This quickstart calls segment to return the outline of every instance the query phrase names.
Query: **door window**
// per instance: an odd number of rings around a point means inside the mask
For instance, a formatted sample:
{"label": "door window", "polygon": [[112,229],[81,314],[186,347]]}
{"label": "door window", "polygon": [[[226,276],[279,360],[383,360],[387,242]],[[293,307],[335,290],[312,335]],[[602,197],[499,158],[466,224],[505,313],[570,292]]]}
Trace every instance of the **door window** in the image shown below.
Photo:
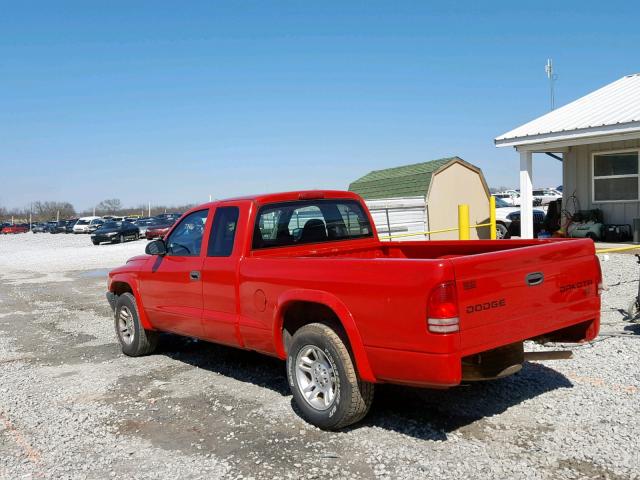
{"label": "door window", "polygon": [[216,210],[210,235],[207,256],[212,257],[227,257],[231,255],[233,248],[239,213],[238,207],[219,207]]}
{"label": "door window", "polygon": [[167,246],[167,254],[171,256],[199,256],[200,253],[203,235],[208,213],[208,210],[201,210],[192,213],[185,217],[176,227],[171,233],[166,242]]}

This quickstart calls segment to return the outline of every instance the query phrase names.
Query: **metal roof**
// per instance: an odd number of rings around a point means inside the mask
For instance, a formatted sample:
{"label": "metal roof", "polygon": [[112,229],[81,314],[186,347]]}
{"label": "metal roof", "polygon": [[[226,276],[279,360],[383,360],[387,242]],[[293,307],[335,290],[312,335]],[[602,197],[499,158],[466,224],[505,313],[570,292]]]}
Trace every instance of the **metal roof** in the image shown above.
{"label": "metal roof", "polygon": [[381,199],[419,196],[426,196],[430,185],[433,173],[447,164],[455,160],[462,161],[457,157],[451,157],[426,162],[373,171],[349,184],[349,190],[358,194],[366,199]]}
{"label": "metal roof", "polygon": [[640,74],[633,74],[621,78],[599,89],[564,106],[535,119],[500,136],[495,139],[496,146],[514,146],[622,133],[640,131]]}

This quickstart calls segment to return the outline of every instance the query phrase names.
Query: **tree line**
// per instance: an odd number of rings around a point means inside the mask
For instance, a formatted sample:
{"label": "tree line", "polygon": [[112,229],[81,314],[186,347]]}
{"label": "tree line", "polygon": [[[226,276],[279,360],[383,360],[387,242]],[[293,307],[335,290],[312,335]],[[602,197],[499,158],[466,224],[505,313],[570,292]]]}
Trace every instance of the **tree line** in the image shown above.
{"label": "tree line", "polygon": [[[34,222],[39,222],[68,219],[94,215],[94,208],[77,211],[71,202],[57,201],[35,201],[29,205],[21,208],[8,209],[0,205],[0,222],[28,223],[30,219]],[[120,216],[133,215],[148,216],[148,206],[142,205],[135,207],[124,207],[120,199],[113,199],[106,199],[98,203],[95,208],[95,215],[99,216],[108,215],[115,215]],[[167,212],[183,212],[195,205],[193,203],[183,205],[151,205],[151,216]]]}

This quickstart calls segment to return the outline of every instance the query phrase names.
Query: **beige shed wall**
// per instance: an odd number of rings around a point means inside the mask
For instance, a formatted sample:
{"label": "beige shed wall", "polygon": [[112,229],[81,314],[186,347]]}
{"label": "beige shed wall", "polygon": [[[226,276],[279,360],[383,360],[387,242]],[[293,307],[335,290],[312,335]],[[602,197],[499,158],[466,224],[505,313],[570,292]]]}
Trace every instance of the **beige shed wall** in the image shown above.
{"label": "beige shed wall", "polygon": [[[453,163],[433,176],[427,199],[427,205],[430,231],[449,228],[458,227],[458,204],[465,203],[469,205],[471,225],[489,223],[489,197],[482,180],[481,174],[460,163]],[[471,230],[470,239],[490,239],[490,231],[488,227],[483,227]],[[458,231],[431,234],[430,239],[437,240],[458,239]]]}
{"label": "beige shed wall", "polygon": [[[636,201],[626,202],[600,202],[596,203],[592,202],[592,154],[596,152],[612,151],[636,148],[640,148],[640,139],[624,141],[601,143],[571,147],[564,155],[563,168],[563,208],[568,208],[570,212],[574,210],[570,196],[575,193],[578,209],[583,210],[598,208],[602,210],[605,223],[632,224],[632,219],[640,217],[640,202]],[[535,181],[535,159],[533,163],[534,170],[533,177]]]}

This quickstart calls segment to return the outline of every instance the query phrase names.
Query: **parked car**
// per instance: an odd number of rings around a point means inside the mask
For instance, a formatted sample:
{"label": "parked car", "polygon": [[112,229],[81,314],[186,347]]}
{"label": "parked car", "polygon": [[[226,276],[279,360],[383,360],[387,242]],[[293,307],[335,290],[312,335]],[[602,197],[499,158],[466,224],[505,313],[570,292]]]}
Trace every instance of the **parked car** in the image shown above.
{"label": "parked car", "polygon": [[[511,206],[500,198],[496,198],[496,217],[497,239],[507,239],[513,236],[520,236],[520,208]],[[533,209],[534,223],[534,234],[537,234],[543,227],[545,212],[539,209]]]}
{"label": "parked car", "polygon": [[65,233],[70,234],[70,233],[74,233],[73,231],[73,227],[74,227],[78,220],[77,218],[73,218],[73,219],[66,220],[65,229]]}
{"label": "parked car", "polygon": [[109,221],[104,223],[101,227],[91,234],[91,239],[94,245],[106,242],[113,243],[123,243],[130,240],[137,240],[140,236],[138,228],[130,222],[120,221]]}
{"label": "parked car", "polygon": [[174,223],[184,214],[180,213],[164,213],[156,216],[154,217],[161,220],[164,220],[169,221],[173,223]]}
{"label": "parked car", "polygon": [[[519,371],[526,357],[523,341],[560,342],[583,342],[595,339],[599,332],[601,272],[591,239],[513,240],[505,243],[488,240],[451,241],[383,242],[378,239],[372,218],[361,198],[352,192],[316,191],[264,195],[204,204],[187,211],[165,239],[148,242],[145,255],[135,257],[109,273],[107,298],[114,311],[115,330],[123,353],[132,357],[148,354],[155,350],[160,332],[169,332],[261,352],[286,360],[287,378],[297,409],[307,421],[323,429],[339,429],[362,419],[371,406],[376,382],[448,389],[467,381],[499,379]],[[299,228],[295,221],[302,212],[306,217]]]}
{"label": "parked car", "polygon": [[36,234],[37,233],[44,233],[48,231],[47,226],[45,223],[41,223],[37,222],[38,223],[32,223],[31,228],[32,233]]}
{"label": "parked car", "polygon": [[520,198],[519,194],[515,193],[497,193],[492,195],[495,197],[501,200],[511,206],[519,206],[520,204]]}
{"label": "parked car", "polygon": [[148,227],[157,224],[157,219],[152,218],[150,217],[146,217],[148,218],[144,218],[136,219],[133,223],[139,228],[141,236],[145,236]]}
{"label": "parked car", "polygon": [[171,228],[175,222],[167,219],[156,219],[155,222],[147,226],[145,233],[145,237],[147,240],[151,240],[164,237],[168,232]]}
{"label": "parked car", "polygon": [[29,232],[29,225],[27,224],[14,224],[12,225],[8,225],[3,227],[0,231],[1,234],[14,234],[25,233]]}
{"label": "parked car", "polygon": [[54,222],[54,225],[50,227],[49,232],[52,233],[68,233],[68,220],[61,220],[57,222]]}
{"label": "parked car", "polygon": [[53,233],[52,230],[57,226],[57,222],[55,221],[49,221],[45,223],[46,232]]}
{"label": "parked car", "polygon": [[106,221],[99,217],[89,216],[91,217],[83,217],[78,220],[73,227],[73,233],[90,233],[96,231]]}
{"label": "parked car", "polygon": [[534,203],[537,199],[540,202],[539,205],[547,205],[551,202],[562,198],[562,194],[555,189],[547,188],[545,189],[537,189],[533,190],[533,195]]}

